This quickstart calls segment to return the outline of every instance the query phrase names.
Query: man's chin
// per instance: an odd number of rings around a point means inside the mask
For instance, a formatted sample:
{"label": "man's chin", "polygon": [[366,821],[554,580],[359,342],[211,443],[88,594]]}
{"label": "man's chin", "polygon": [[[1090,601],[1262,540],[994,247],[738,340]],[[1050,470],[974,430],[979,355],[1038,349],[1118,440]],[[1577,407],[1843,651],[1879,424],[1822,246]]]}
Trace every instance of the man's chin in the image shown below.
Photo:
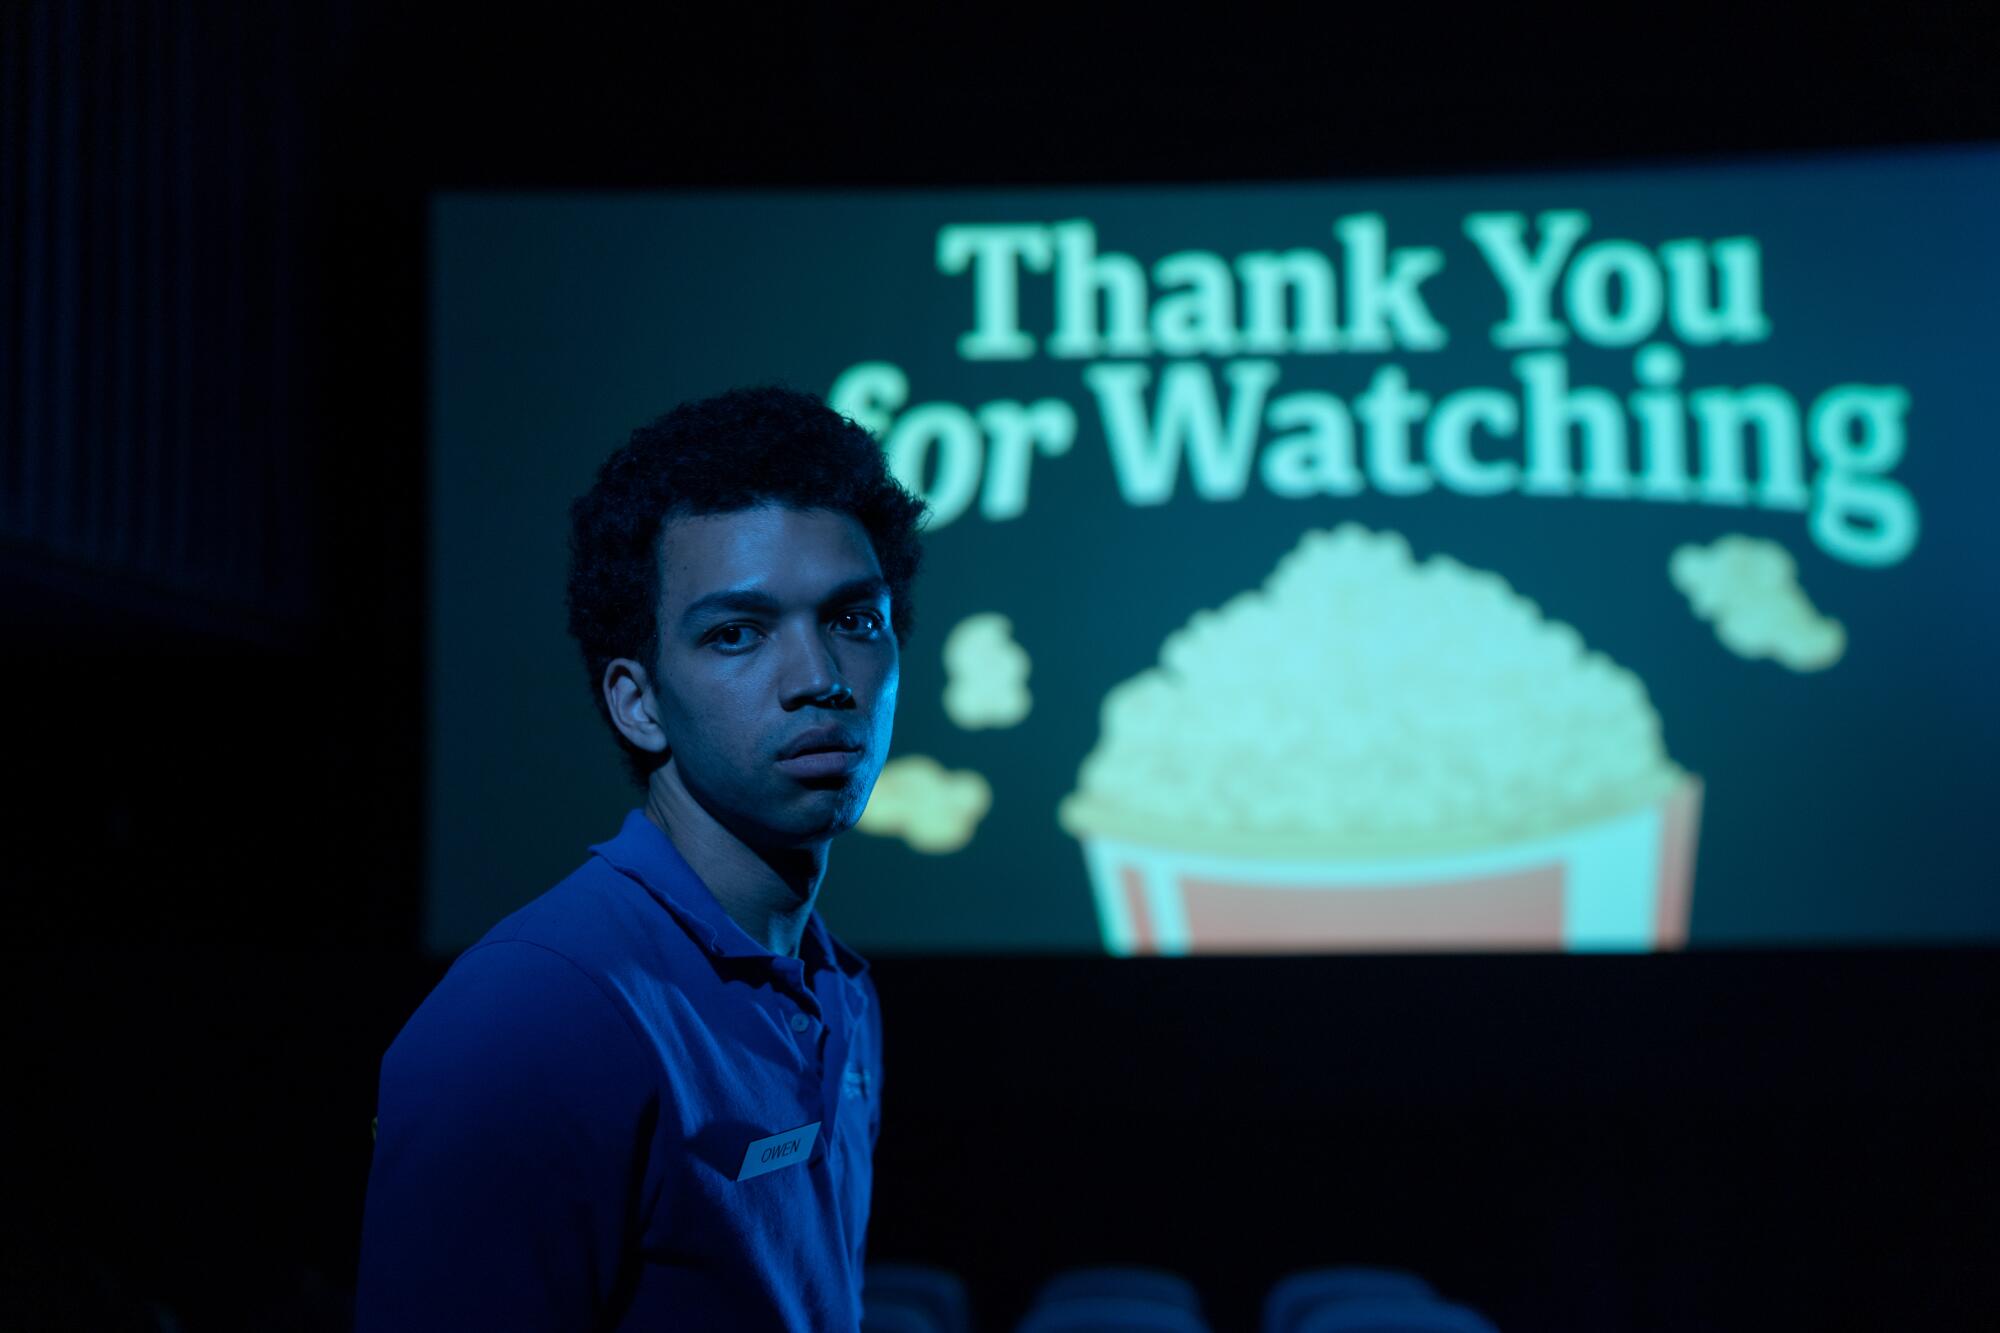
{"label": "man's chin", "polygon": [[825,842],[851,829],[858,823],[866,801],[856,795],[853,782],[848,781],[814,786],[792,803],[791,817],[783,830],[774,830],[792,844],[801,846]]}

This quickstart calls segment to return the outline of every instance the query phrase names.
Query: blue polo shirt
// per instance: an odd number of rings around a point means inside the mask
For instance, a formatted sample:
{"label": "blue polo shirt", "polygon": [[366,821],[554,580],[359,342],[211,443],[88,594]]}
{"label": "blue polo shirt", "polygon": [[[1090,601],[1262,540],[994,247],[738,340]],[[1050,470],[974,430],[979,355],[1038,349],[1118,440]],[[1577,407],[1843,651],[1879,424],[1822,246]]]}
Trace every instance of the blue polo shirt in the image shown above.
{"label": "blue polo shirt", "polygon": [[857,1330],[882,1073],[879,1008],[866,965],[811,912],[797,959],[774,955],[729,918],[665,835],[638,810],[580,869],[500,923],[456,961],[395,1039],[382,1062],[376,1140],[365,1205],[357,1297],[357,1333],[411,1330]]}

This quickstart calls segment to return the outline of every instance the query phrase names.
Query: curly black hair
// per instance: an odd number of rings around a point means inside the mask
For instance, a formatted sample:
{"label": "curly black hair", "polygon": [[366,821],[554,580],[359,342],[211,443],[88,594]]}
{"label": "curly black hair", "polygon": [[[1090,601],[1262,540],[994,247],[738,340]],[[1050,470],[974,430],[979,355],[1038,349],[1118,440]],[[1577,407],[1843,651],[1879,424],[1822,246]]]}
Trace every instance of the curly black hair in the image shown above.
{"label": "curly black hair", "polygon": [[911,589],[921,558],[919,531],[927,506],[891,477],[876,439],[813,395],[780,386],[755,386],[683,404],[639,429],[602,464],[593,487],[571,505],[570,567],[567,588],[568,629],[580,646],[595,706],[624,752],[629,775],[642,789],[665,756],[637,749],[613,726],[601,684],[608,662],[621,657],[639,661],[657,675],[662,530],[669,518],[725,513],[771,504],[847,513],[865,528],[890,590],[891,627],[899,646],[906,644],[914,624]]}

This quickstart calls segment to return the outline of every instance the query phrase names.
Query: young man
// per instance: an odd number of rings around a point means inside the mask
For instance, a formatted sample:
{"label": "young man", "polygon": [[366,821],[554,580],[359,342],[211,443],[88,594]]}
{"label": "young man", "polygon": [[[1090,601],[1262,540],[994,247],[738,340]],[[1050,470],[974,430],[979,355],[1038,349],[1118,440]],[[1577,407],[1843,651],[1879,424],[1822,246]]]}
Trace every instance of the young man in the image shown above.
{"label": "young man", "polygon": [[356,1304],[360,1330],[857,1330],[881,1083],[880,1012],[866,962],[832,936],[814,909],[832,838],[857,822],[889,748],[923,505],[890,479],[874,439],[807,394],[756,388],[684,405],[632,435],[574,507],[568,611],[597,702],[646,798],[576,872],[496,926],[459,959],[397,1037],[383,1063]]}

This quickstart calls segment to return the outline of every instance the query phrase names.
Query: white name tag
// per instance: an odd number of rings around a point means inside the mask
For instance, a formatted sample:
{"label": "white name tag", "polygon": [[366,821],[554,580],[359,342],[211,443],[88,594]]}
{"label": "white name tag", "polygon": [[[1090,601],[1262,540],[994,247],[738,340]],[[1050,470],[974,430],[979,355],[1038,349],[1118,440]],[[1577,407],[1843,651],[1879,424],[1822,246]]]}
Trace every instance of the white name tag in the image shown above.
{"label": "white name tag", "polygon": [[821,1122],[813,1122],[807,1125],[754,1141],[748,1147],[737,1180],[745,1180],[804,1160],[810,1155]]}

